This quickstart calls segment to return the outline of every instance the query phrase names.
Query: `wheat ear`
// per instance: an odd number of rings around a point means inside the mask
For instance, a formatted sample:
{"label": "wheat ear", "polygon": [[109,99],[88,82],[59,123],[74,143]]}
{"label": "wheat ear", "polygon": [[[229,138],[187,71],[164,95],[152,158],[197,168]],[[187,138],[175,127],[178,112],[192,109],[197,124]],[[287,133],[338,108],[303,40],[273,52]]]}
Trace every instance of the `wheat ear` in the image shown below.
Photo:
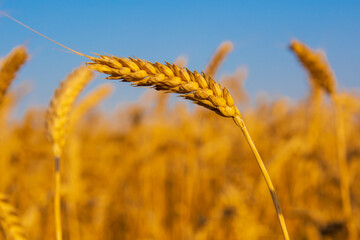
{"label": "wheat ear", "polygon": [[174,64],[169,63],[163,64],[157,62],[154,63],[136,58],[120,58],[112,56],[99,55],[99,57],[88,57],[94,62],[86,63],[89,67],[97,71],[110,75],[107,79],[119,79],[125,82],[130,82],[134,86],[146,86],[154,88],[157,90],[180,94],[181,97],[191,100],[195,103],[207,108],[224,117],[231,117],[234,121],[241,129],[256,159],[270,191],[281,227],[283,233],[284,239],[289,239],[282,211],[273,185],[269,175],[251,138],[239,111],[235,105],[233,99],[228,90],[215,81],[209,76],[204,73],[192,72],[186,68],[181,68]]}
{"label": "wheat ear", "polygon": [[26,61],[28,59],[28,55],[25,47],[21,46],[18,47],[13,49],[9,55],[4,59],[1,61],[0,66],[0,104],[3,100],[3,98],[5,94],[12,82],[15,78],[17,72],[20,68]]}
{"label": "wheat ear", "polygon": [[337,157],[340,173],[340,187],[342,203],[343,213],[346,219],[347,227],[349,234],[349,239],[354,240],[358,239],[356,225],[353,218],[350,194],[351,196],[350,187],[350,183],[348,167],[346,156],[346,141],[344,120],[341,103],[337,95],[336,83],[336,79],[330,66],[326,60],[324,54],[314,51],[299,41],[293,40],[290,45],[290,49],[294,52],[299,60],[308,72],[313,83],[321,88],[330,96],[335,112],[335,125],[337,152]]}
{"label": "wheat ear", "polygon": [[62,240],[61,212],[60,191],[60,185],[61,181],[60,174],[60,161],[62,153],[62,149],[66,142],[69,117],[69,114],[76,99],[85,86],[92,80],[93,76],[92,71],[85,67],[80,67],[75,70],[63,81],[55,92],[50,104],[46,117],[47,128],[53,148],[53,152],[55,159],[55,191],[54,202],[56,237],[57,240]]}
{"label": "wheat ear", "polygon": [[220,44],[220,45],[213,56],[212,57],[207,66],[205,69],[205,73],[208,75],[213,76],[215,76],[222,63],[223,63],[228,54],[233,50],[233,43],[229,41],[226,41]]}
{"label": "wheat ear", "polygon": [[336,81],[333,73],[329,65],[325,59],[322,53],[313,51],[308,47],[304,44],[297,40],[293,40],[290,45],[290,49],[295,53],[298,59],[304,67],[308,72],[313,83],[319,86],[323,89],[330,94],[335,93],[336,89]]}
{"label": "wheat ear", "polygon": [[0,225],[3,229],[6,236],[6,239],[15,240],[24,240],[26,239],[25,234],[25,232],[22,225],[21,224],[18,216],[15,209],[10,203],[6,195],[2,194],[0,194]]}

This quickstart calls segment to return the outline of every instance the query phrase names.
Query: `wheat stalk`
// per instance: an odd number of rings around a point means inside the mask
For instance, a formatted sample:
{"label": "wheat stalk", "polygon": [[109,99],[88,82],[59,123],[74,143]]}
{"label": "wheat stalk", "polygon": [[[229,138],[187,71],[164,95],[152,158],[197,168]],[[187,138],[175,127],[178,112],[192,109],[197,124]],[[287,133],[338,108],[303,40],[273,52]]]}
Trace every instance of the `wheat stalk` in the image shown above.
{"label": "wheat stalk", "polygon": [[209,76],[204,73],[192,72],[186,68],[179,68],[176,64],[166,63],[165,65],[158,62],[154,63],[136,58],[120,58],[112,56],[98,55],[98,57],[91,57],[87,56],[92,62],[86,64],[96,71],[110,75],[107,79],[118,79],[124,82],[130,82],[134,86],[146,86],[151,87],[157,90],[175,93],[184,98],[192,101],[197,104],[209,109],[224,117],[231,117],[234,121],[241,129],[256,159],[270,191],[281,227],[283,233],[284,239],[289,239],[282,211],[273,185],[269,175],[253,142],[238,109],[234,103],[233,99],[228,90],[215,81]]}
{"label": "wheat stalk", "polygon": [[330,96],[335,112],[335,118],[336,126],[335,130],[336,134],[337,154],[337,159],[340,172],[340,187],[343,212],[346,219],[347,227],[349,234],[349,239],[354,240],[358,239],[357,234],[357,228],[352,215],[350,184],[348,166],[346,156],[346,143],[345,128],[341,103],[337,95],[336,83],[336,79],[329,64],[326,60],[324,53],[314,51],[299,41],[293,40],[290,45],[290,49],[294,52],[299,60],[308,72],[313,83],[315,85],[322,89]]}
{"label": "wheat stalk", "polygon": [[91,70],[85,67],[79,67],[72,72],[60,85],[56,90],[50,104],[46,117],[47,130],[53,147],[53,152],[55,159],[55,188],[54,205],[55,215],[56,237],[57,240],[62,240],[61,214],[60,189],[60,184],[61,180],[60,175],[60,161],[62,153],[62,149],[66,142],[68,128],[69,114],[77,97],[84,88],[93,78],[93,74]]}
{"label": "wheat stalk", "polygon": [[0,104],[3,100],[3,98],[6,92],[15,78],[17,72],[21,67],[27,60],[28,59],[28,55],[24,46],[20,46],[18,47],[13,49],[9,55],[4,59],[1,61],[0,66]]}
{"label": "wheat stalk", "polygon": [[18,216],[15,209],[10,203],[7,196],[3,194],[0,194],[0,225],[3,229],[6,236],[6,239],[15,240],[24,240],[26,239],[25,232],[22,225],[21,224]]}

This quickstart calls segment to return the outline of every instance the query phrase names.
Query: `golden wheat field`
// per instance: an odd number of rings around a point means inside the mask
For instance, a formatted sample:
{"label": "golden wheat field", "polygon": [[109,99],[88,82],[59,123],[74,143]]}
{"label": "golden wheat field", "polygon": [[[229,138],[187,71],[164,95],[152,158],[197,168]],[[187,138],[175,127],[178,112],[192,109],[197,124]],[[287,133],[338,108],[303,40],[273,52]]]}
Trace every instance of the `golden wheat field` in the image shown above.
{"label": "golden wheat field", "polygon": [[[89,63],[83,64],[61,79],[51,79],[60,82],[46,108],[32,107],[25,110],[24,118],[17,118],[12,115],[27,92],[26,87],[10,87],[30,56],[25,46],[15,46],[0,60],[0,239],[18,240],[33,239],[77,240],[82,239],[172,239],[176,240],[235,239],[359,239],[360,224],[360,95],[355,92],[339,92],[333,71],[324,54],[298,40],[289,40],[288,51],[305,71],[308,77],[309,88],[307,96],[294,103],[282,97],[273,100],[258,98],[255,104],[250,105],[244,85],[247,70],[238,70],[230,76],[215,78],[219,68],[233,48],[233,42],[223,42],[214,53],[204,72],[186,69],[186,59],[180,58],[172,63],[163,61],[151,62],[143,59],[118,57],[107,55],[88,56],[74,51],[78,55],[88,58]],[[97,106],[113,92],[113,84],[153,88],[147,90],[137,103],[122,107],[113,112],[103,110]],[[78,97],[94,77],[94,72],[104,73],[108,79],[98,83],[96,88]],[[180,96],[175,104],[169,102],[169,95]]]}

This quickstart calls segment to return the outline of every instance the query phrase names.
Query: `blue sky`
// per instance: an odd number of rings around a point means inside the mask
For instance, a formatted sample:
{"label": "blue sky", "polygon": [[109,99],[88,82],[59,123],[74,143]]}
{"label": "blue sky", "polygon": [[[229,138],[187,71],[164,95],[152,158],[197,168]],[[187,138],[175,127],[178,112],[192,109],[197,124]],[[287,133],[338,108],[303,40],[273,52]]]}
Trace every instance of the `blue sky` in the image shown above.
{"label": "blue sky", "polygon": [[[178,1],[52,1],[0,0],[0,9],[48,36],[70,47],[87,54],[94,53],[108,53],[120,56],[134,56],[152,61],[174,61],[180,54],[188,57],[188,67],[192,70],[202,70],[215,50],[222,41],[229,40],[233,42],[235,47],[217,76],[233,73],[238,66],[245,66],[250,71],[245,86],[253,100],[258,92],[267,92],[270,97],[286,96],[295,99],[299,99],[306,95],[307,87],[306,76],[293,55],[287,48],[291,39],[295,38],[304,42],[314,49],[320,48],[325,50],[329,61],[336,75],[340,89],[360,88],[360,1]],[[15,46],[26,43],[32,58],[20,73],[17,83],[27,81],[32,83],[33,89],[24,101],[28,105],[47,105],[55,89],[63,78],[74,68],[87,60],[67,52],[59,47],[4,17],[0,17],[0,56],[4,56]],[[121,102],[136,101],[144,90],[131,87],[127,84],[114,82],[117,91],[107,104],[114,106]],[[101,74],[89,88],[106,81]]]}

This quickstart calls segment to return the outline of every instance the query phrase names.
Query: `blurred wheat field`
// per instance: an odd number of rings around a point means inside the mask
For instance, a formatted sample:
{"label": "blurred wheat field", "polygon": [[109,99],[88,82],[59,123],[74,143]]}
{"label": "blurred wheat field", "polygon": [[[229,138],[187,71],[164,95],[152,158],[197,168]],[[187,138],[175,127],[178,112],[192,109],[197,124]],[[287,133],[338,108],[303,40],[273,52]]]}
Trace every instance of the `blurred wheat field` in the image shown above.
{"label": "blurred wheat field", "polygon": [[[190,108],[182,99],[171,105],[166,94],[149,90],[141,101],[110,113],[97,108],[98,104],[112,92],[112,86],[107,84],[98,87],[84,97],[79,99],[69,111],[68,127],[65,132],[67,136],[61,156],[61,191],[62,239],[69,239],[281,239],[282,235],[268,190],[247,143],[232,121],[218,116],[209,110],[200,107]],[[250,105],[243,85],[247,72],[239,68],[232,76],[219,77],[219,82],[228,88],[238,106],[274,183],[285,217],[291,239],[357,239],[360,221],[360,97],[357,93],[338,91],[329,67],[316,55],[307,55],[309,64],[300,60],[309,72],[309,94],[297,102],[291,102],[284,97],[272,101],[260,97],[255,104]],[[28,57],[24,47],[18,47],[2,59],[0,73],[0,222],[0,239],[55,239],[54,202],[55,193],[53,183],[55,174],[52,145],[47,139],[45,122],[47,109],[33,107],[26,110],[23,119],[12,118],[11,113],[27,91],[21,88],[15,89],[9,87],[17,72]],[[232,48],[232,43],[225,42],[217,51],[206,69],[214,75]],[[343,121],[342,132],[338,133],[339,126],[339,114]],[[185,59],[180,59],[177,65],[186,65]],[[341,166],[341,152],[341,145],[345,161]],[[339,136],[343,136],[342,142],[347,144],[339,145]]]}

